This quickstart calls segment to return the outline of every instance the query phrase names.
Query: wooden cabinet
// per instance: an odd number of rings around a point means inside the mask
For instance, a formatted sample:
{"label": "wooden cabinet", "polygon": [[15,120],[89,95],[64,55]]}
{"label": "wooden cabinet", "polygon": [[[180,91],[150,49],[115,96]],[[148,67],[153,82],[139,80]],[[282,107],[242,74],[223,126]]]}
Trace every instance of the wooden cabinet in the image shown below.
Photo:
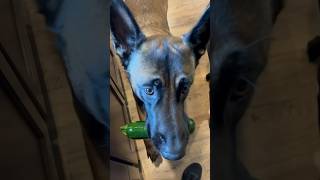
{"label": "wooden cabinet", "polygon": [[33,36],[26,9],[23,2],[16,0],[2,0],[0,3],[0,13],[1,11],[0,20],[1,24],[0,35],[0,39],[1,47],[3,54],[7,60],[10,59],[9,63],[10,67],[12,67],[14,71],[19,72],[16,76],[21,79],[20,83],[27,87],[26,89],[28,93],[33,95],[35,99],[34,103],[37,108],[42,115],[48,113],[46,108],[45,101],[42,91],[41,81],[42,76],[39,76],[39,70],[37,67],[39,62],[35,60],[37,57],[36,51]]}
{"label": "wooden cabinet", "polygon": [[[0,105],[1,109],[0,112],[1,116],[0,135],[0,142],[1,146],[0,157],[1,160],[0,165],[0,175],[1,179],[12,180],[22,179],[27,180],[58,180],[58,173],[53,150],[52,142],[49,135],[47,126],[44,120],[28,96],[18,82],[13,79],[15,77],[5,77],[9,74],[1,70],[0,75]],[[4,61],[1,56],[0,61]]]}
{"label": "wooden cabinet", "polygon": [[123,85],[120,73],[119,72],[118,64],[114,61],[114,55],[111,50],[110,53],[110,59],[109,63],[110,67],[109,67],[111,79],[109,80],[114,84],[116,89],[118,89],[118,91],[123,97],[125,100],[125,94]]}
{"label": "wooden cabinet", "polygon": [[115,157],[121,158],[125,160],[137,163],[137,158],[134,143],[126,137],[120,133],[120,127],[125,124],[130,122],[129,121],[127,110],[125,103],[117,94],[112,88],[110,95],[110,127],[111,125],[110,134],[110,154]]}
{"label": "wooden cabinet", "polygon": [[110,167],[111,179],[136,180],[141,179],[139,169],[140,166],[139,163],[136,145],[133,141],[122,135],[120,131],[120,127],[125,124],[130,122],[130,118],[126,100],[125,93],[122,82],[119,69],[116,63],[112,53],[111,52],[110,59],[110,121],[110,156],[111,158],[110,163]]}
{"label": "wooden cabinet", "polygon": [[0,21],[2,25],[0,31],[0,121],[0,142],[1,146],[0,157],[0,175],[1,179],[12,180],[22,179],[27,180],[54,180],[63,179],[63,173],[59,162],[59,152],[54,149],[58,149],[54,142],[56,137],[54,129],[51,128],[52,118],[47,100],[47,96],[43,82],[43,77],[36,54],[33,48],[33,42],[31,28],[26,19],[26,14],[22,1],[10,0],[4,0],[0,2],[0,13],[1,11]]}
{"label": "wooden cabinet", "polygon": [[[93,176],[95,180],[106,179],[116,177],[120,180],[136,180],[141,179],[140,167],[135,142],[120,134],[120,126],[131,121],[127,106],[126,99],[119,69],[111,53],[110,65],[110,137],[106,137],[106,127],[96,122],[87,123],[84,119],[90,119],[83,113],[78,113],[85,139],[81,136],[75,136],[71,138],[64,138],[71,135],[67,129],[77,130],[73,120],[68,123],[61,123],[56,126],[53,116],[66,120],[70,116],[64,117],[61,112],[66,109],[71,110],[69,102],[60,102],[60,96],[56,96],[57,88],[46,89],[47,79],[44,79],[44,75],[49,73],[42,70],[38,56],[37,48],[35,44],[32,30],[23,1],[15,0],[2,0],[0,4],[0,21],[2,25],[0,31],[0,132],[0,142],[1,146],[0,155],[0,179],[11,180],[49,180],[78,179],[79,174],[89,177]],[[86,146],[74,146],[66,146],[72,141],[84,141]],[[50,73],[55,73],[57,67],[45,66]],[[49,97],[59,97],[59,101],[49,102]],[[91,166],[85,166],[84,160],[89,160]],[[58,126],[60,141],[57,141],[57,130]],[[110,146],[110,165],[108,159],[108,150]],[[75,107],[76,111],[84,112],[83,109]],[[42,54],[41,63],[46,60]],[[58,79],[49,78],[51,82]],[[83,157],[82,151],[88,155]],[[59,150],[63,145],[64,151]],[[78,118],[73,115],[69,118]],[[93,175],[88,174],[89,170]]]}
{"label": "wooden cabinet", "polygon": [[138,170],[137,172],[137,168],[131,166],[125,165],[125,164],[114,161],[110,161],[110,165],[112,172],[111,170],[110,176],[110,180],[141,180],[140,174]]}

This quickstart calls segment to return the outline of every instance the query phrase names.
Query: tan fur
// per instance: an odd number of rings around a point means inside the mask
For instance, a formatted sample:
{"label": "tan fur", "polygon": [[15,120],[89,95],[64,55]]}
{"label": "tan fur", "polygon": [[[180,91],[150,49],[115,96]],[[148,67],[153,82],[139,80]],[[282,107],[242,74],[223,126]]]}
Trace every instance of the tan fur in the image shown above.
{"label": "tan fur", "polygon": [[168,1],[169,0],[125,0],[125,2],[133,14],[142,31],[143,31],[146,36],[161,35],[168,35],[170,34],[169,27],[167,19]]}

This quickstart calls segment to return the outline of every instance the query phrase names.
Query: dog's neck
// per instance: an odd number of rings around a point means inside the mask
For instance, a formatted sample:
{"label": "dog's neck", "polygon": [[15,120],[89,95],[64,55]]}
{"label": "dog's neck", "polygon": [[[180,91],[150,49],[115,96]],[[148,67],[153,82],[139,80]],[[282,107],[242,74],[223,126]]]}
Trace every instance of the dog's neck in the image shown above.
{"label": "dog's neck", "polygon": [[159,35],[168,35],[170,34],[169,27],[167,19],[168,1],[169,0],[125,0],[125,2],[128,6],[129,8],[132,12],[137,22],[141,29],[148,38],[148,36]]}

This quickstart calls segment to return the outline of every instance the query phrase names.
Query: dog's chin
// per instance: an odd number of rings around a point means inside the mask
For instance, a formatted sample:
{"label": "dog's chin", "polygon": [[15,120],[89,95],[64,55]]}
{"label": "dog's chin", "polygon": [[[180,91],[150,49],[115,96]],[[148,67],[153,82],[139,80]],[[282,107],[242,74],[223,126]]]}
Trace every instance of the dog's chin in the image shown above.
{"label": "dog's chin", "polygon": [[182,159],[185,155],[185,152],[179,153],[162,152],[160,152],[162,156],[163,157],[168,160],[172,160],[173,161]]}

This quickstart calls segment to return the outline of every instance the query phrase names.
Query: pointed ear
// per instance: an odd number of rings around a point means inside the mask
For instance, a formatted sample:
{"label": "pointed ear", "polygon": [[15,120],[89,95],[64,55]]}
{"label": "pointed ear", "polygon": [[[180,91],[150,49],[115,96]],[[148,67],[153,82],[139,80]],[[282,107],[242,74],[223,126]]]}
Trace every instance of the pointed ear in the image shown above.
{"label": "pointed ear", "polygon": [[140,44],[145,40],[145,35],[141,31],[131,12],[122,0],[113,0],[110,9],[110,23],[112,39],[113,44],[117,54],[121,59],[124,66],[126,68],[128,64],[128,59],[130,55],[138,46]]}
{"label": "pointed ear", "polygon": [[210,36],[210,5],[209,5],[203,14],[200,19],[192,29],[190,32],[184,35],[183,34],[183,39],[192,49],[196,58],[197,63],[200,58],[205,52]]}

